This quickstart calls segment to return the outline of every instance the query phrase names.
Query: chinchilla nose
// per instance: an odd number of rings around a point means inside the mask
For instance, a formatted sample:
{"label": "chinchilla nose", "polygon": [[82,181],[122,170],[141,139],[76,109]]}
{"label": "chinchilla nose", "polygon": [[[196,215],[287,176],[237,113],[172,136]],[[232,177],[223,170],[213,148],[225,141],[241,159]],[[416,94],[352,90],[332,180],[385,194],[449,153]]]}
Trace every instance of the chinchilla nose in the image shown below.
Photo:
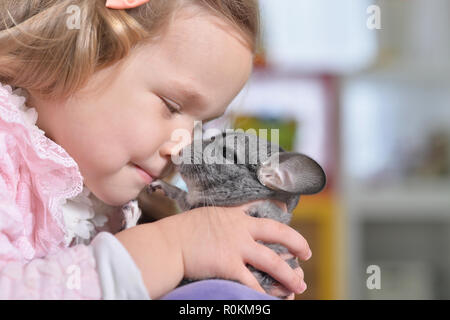
{"label": "chinchilla nose", "polygon": [[172,163],[177,166],[182,164],[183,162],[184,151],[185,152],[187,152],[183,150],[186,148],[182,148],[172,155]]}
{"label": "chinchilla nose", "polygon": [[185,148],[177,148],[176,150],[172,150],[171,155],[173,157],[181,157],[183,154],[183,149]]}

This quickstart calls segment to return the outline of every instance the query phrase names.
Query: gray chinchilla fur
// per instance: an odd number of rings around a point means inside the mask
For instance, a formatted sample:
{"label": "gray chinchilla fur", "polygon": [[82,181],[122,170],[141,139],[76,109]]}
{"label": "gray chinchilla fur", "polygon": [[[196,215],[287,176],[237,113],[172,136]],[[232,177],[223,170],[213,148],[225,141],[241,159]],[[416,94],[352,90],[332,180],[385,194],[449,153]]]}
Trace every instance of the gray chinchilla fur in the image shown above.
{"label": "gray chinchilla fur", "polygon": [[[246,213],[254,217],[269,218],[289,225],[292,215],[292,211],[297,205],[301,195],[318,193],[324,188],[326,181],[325,173],[319,164],[308,156],[298,153],[285,151],[280,147],[256,136],[239,131],[226,132],[206,140],[196,141],[182,150],[179,157],[183,162],[176,167],[188,187],[188,193],[161,180],[153,182],[148,188],[148,192],[152,192],[157,189],[162,189],[167,196],[175,200],[182,211],[190,210],[194,208],[208,206],[238,206],[257,200],[278,200],[286,203],[288,213],[270,201],[259,202],[249,208]],[[268,292],[279,283],[267,274],[247,265],[264,289]],[[288,253],[287,249],[279,244],[268,244],[257,240],[279,254]],[[285,260],[293,268],[299,267],[296,257]],[[179,285],[183,285],[200,279],[184,279]]]}

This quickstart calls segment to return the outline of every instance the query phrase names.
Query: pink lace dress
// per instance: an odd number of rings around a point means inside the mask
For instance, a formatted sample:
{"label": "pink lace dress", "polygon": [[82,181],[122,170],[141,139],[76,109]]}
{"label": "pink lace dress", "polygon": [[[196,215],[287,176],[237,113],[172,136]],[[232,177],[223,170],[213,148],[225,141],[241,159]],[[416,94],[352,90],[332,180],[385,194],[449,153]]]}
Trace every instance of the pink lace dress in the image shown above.
{"label": "pink lace dress", "polygon": [[[11,87],[0,83],[0,299],[149,299],[148,295],[143,283],[140,272],[126,251],[112,234],[119,230],[123,217],[119,208],[107,206],[100,201],[83,186],[83,179],[75,162],[63,148],[45,136],[44,132],[35,125],[37,118],[36,109],[25,107],[26,95],[20,89],[13,91]],[[127,279],[122,279],[122,272],[128,273]]]}

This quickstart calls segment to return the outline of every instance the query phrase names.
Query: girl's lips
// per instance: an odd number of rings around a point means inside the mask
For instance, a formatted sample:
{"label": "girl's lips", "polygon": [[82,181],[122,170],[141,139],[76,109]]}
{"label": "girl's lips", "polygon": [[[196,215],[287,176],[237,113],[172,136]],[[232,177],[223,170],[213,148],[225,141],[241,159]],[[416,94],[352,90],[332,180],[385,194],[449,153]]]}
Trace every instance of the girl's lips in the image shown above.
{"label": "girl's lips", "polygon": [[141,175],[142,179],[147,183],[145,184],[149,184],[153,182],[153,178],[148,173],[138,166],[136,165],[134,165],[140,175]]}

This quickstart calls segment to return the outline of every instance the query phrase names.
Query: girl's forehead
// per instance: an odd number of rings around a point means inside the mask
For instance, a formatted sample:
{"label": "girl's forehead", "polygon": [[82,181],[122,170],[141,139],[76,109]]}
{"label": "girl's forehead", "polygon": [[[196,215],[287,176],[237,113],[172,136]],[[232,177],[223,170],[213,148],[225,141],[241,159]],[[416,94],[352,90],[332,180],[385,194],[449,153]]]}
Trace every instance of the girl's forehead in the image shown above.
{"label": "girl's forehead", "polygon": [[187,57],[195,61],[197,59],[203,63],[208,63],[208,61],[200,59],[207,57],[216,62],[233,54],[239,51],[252,55],[251,48],[241,32],[223,19],[219,17],[210,14],[208,15],[197,15],[174,19],[163,34],[154,43],[153,49],[164,51],[165,56],[170,59],[176,59],[172,62],[180,61],[182,57]]}
{"label": "girl's forehead", "polygon": [[209,116],[214,117],[232,101],[246,83],[252,70],[253,62],[253,54],[249,47],[243,43],[243,37],[238,35],[232,27],[226,27],[221,19],[215,16],[197,15],[191,17],[175,20],[161,36],[154,42],[141,47],[140,52],[136,57],[136,72],[140,73],[142,77],[151,81],[154,86],[172,99],[187,105],[196,104],[199,109],[208,108],[213,105],[217,105]]}

